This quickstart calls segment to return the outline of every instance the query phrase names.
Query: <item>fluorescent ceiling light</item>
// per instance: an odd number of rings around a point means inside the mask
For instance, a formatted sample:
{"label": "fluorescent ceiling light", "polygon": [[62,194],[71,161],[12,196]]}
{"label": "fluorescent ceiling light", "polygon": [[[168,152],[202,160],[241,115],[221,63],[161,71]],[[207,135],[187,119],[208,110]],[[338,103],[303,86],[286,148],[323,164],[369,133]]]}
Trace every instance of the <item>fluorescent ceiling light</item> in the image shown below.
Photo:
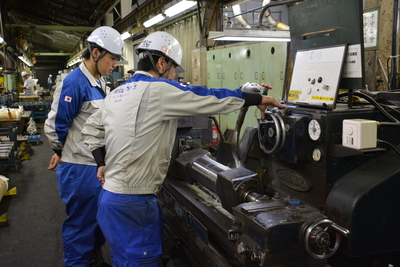
{"label": "fluorescent ceiling light", "polygon": [[273,41],[286,42],[290,42],[290,31],[278,30],[256,29],[224,29],[224,32],[214,31],[209,31],[209,39],[216,41]]}
{"label": "fluorescent ceiling light", "polygon": [[82,58],[80,57],[76,57],[78,58],[70,59],[71,60],[67,62],[67,67],[70,67],[78,63],[82,62]]}
{"label": "fluorescent ceiling light", "polygon": [[143,26],[147,28],[161,21],[165,18],[163,14],[158,14],[158,15],[148,20],[143,23]]}
{"label": "fluorescent ceiling light", "polygon": [[26,65],[31,66],[33,65],[30,61],[26,59],[22,56],[18,56],[18,58],[26,64]]}
{"label": "fluorescent ceiling light", "polygon": [[169,17],[172,17],[192,7],[198,3],[195,1],[188,1],[184,0],[166,9],[164,13]]}
{"label": "fluorescent ceiling light", "polygon": [[121,36],[122,40],[124,40],[130,37],[132,35],[128,32],[124,32]]}
{"label": "fluorescent ceiling light", "polygon": [[259,37],[239,37],[231,36],[228,36],[224,37],[220,37],[212,40],[219,41],[259,41],[267,41],[274,42],[272,41],[281,42],[290,42],[290,38],[279,38],[265,37],[267,38]]}

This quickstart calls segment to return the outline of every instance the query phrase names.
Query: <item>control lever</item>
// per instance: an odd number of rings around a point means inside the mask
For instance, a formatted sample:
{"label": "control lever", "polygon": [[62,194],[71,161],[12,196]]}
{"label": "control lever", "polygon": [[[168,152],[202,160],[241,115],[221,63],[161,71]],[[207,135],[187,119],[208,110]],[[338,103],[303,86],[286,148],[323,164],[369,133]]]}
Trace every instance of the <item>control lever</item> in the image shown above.
{"label": "control lever", "polygon": [[[243,159],[239,159],[239,148],[238,148],[240,132],[246,115],[248,110],[248,107],[242,107],[240,110],[239,114],[237,119],[235,128],[229,141],[228,142],[232,144],[233,153],[234,158],[239,160],[235,161],[237,162],[236,166],[233,166],[233,168],[237,168],[243,165]],[[266,84],[261,84],[261,87],[257,84],[253,83],[247,83],[242,86],[242,90],[246,92],[259,92],[263,95],[267,95],[268,94],[268,90],[272,89],[272,87]]]}

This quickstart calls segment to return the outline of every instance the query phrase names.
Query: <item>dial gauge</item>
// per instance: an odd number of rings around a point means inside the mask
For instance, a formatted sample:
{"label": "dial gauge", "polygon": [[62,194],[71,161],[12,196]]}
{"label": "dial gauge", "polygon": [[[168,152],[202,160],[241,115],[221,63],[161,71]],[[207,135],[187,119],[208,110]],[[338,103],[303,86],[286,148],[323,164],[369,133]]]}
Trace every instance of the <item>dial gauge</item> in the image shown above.
{"label": "dial gauge", "polygon": [[311,139],[315,141],[319,139],[321,134],[321,128],[319,122],[317,120],[313,119],[314,120],[311,120],[308,126],[308,132]]}
{"label": "dial gauge", "polygon": [[320,148],[319,147],[315,147],[313,150],[312,155],[313,160],[317,162],[321,160],[322,154],[322,152]]}

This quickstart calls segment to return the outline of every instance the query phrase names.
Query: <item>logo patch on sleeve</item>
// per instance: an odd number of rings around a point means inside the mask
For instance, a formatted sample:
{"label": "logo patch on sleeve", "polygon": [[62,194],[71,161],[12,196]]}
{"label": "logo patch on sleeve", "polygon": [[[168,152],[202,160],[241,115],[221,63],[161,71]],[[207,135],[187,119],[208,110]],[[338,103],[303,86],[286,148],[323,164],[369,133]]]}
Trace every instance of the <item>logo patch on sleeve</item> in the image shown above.
{"label": "logo patch on sleeve", "polygon": [[72,101],[72,97],[68,96],[65,96],[64,100],[67,102],[71,102]]}

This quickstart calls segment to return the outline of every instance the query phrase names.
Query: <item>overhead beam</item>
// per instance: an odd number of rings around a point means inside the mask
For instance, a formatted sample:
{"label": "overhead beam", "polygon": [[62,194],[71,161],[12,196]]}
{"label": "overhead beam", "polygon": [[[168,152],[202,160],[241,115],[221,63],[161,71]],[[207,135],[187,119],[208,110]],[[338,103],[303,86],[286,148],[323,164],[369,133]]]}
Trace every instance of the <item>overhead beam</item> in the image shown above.
{"label": "overhead beam", "polygon": [[[38,16],[52,21],[61,20],[66,20],[70,23],[61,23],[61,25],[93,25],[88,20],[89,15],[92,13],[88,13],[79,7],[73,8],[69,8],[65,7],[60,9],[53,7],[51,3],[48,5],[41,5],[40,1],[35,5],[34,12],[35,16]],[[86,24],[76,24],[80,21]],[[27,10],[30,14],[30,10]]]}
{"label": "overhead beam", "polygon": [[[18,23],[24,24],[29,22],[29,25],[54,25],[55,22],[51,20],[46,19],[42,16],[35,16],[31,13],[28,13],[30,14],[21,11],[20,13],[19,11],[18,17],[20,16],[23,18],[21,19],[17,19],[21,22]],[[57,23],[60,25],[68,25],[70,24],[65,24]]]}
{"label": "overhead beam", "polygon": [[61,59],[61,61],[58,57],[58,59],[54,59],[54,57],[52,57],[54,60],[47,59],[45,60],[36,59],[36,64],[41,63],[50,63],[50,64],[54,63],[58,63],[62,61],[66,61],[64,62],[68,61],[66,59],[64,60]]}
{"label": "overhead beam", "polygon": [[71,56],[74,54],[72,53],[65,53],[59,52],[61,53],[47,52],[41,52],[37,53],[30,53],[33,54],[36,56]]}
{"label": "overhead beam", "polygon": [[[60,13],[56,16],[39,11],[36,10],[34,14],[32,11],[28,11],[20,10],[22,11],[18,11],[18,16],[19,20],[23,21],[27,21],[29,22],[33,19],[38,19],[42,21],[45,21],[45,23],[28,23],[31,25],[36,25],[34,24],[41,25],[57,25],[72,26],[83,25],[83,26],[94,25],[88,23],[87,18],[82,19],[77,17],[76,15],[72,16],[63,13],[64,15]],[[24,23],[19,23],[22,24]]]}
{"label": "overhead beam", "polygon": [[52,31],[50,30],[70,31],[85,32],[89,31],[93,31],[97,27],[83,26],[72,26],[52,25],[36,25],[18,24],[5,24],[6,27],[16,28],[18,27],[26,29],[30,29],[47,30]]}

